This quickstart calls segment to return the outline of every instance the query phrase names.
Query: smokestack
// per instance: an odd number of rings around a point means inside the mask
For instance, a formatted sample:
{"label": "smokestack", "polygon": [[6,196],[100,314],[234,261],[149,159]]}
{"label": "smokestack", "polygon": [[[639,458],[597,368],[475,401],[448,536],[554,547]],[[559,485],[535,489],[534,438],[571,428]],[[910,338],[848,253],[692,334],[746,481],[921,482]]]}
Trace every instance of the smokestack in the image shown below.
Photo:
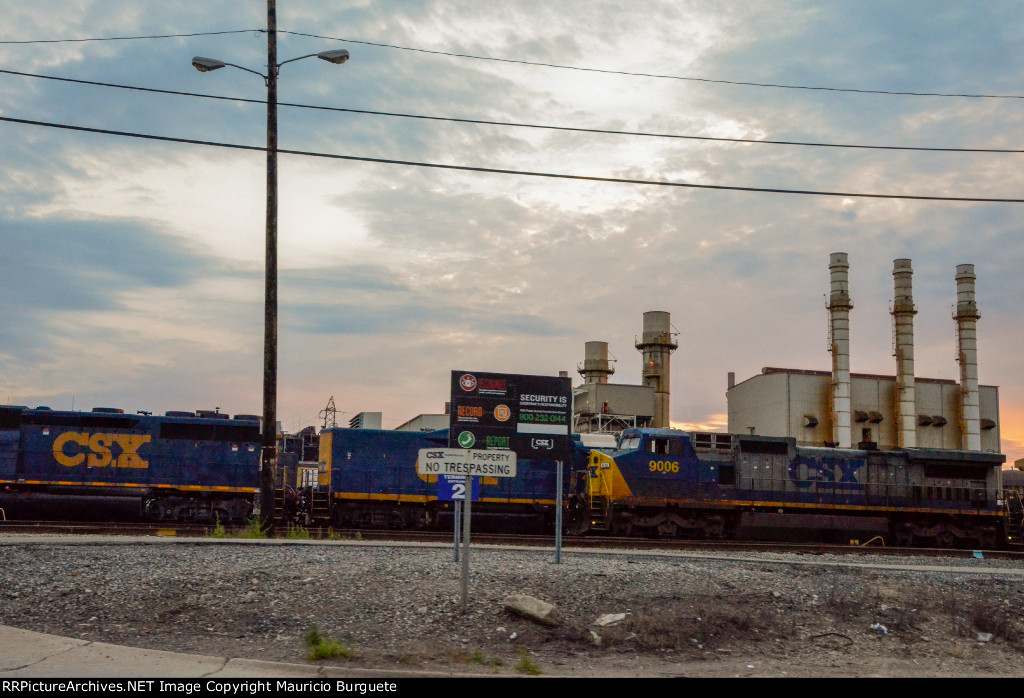
{"label": "smokestack", "polygon": [[584,380],[584,384],[607,384],[609,375],[614,374],[614,368],[608,358],[608,343],[599,341],[587,341],[585,345],[585,361],[577,368]]}
{"label": "smokestack", "polygon": [[851,434],[849,342],[849,313],[853,306],[850,298],[848,275],[849,266],[847,253],[831,253],[830,258],[830,295],[827,307],[829,311],[830,351],[832,355],[832,408],[833,440],[842,448],[852,447]]}
{"label": "smokestack", "polygon": [[960,365],[960,415],[962,439],[962,449],[968,451],[981,451],[979,394],[977,367],[977,321],[980,317],[976,304],[974,264],[963,264],[956,267],[957,300],[956,313],[953,317],[957,323],[958,349],[958,361]]}
{"label": "smokestack", "polygon": [[670,313],[661,311],[648,311],[643,314],[643,335],[635,340],[635,346],[643,355],[642,373],[644,384],[653,387],[655,391],[654,415],[651,426],[658,428],[668,428],[670,424],[670,355],[678,346],[671,333]]}
{"label": "smokestack", "polygon": [[894,299],[892,310],[894,326],[894,354],[897,364],[896,387],[896,416],[897,446],[901,448],[916,448],[916,416],[913,333],[913,318],[917,312],[913,302],[911,259],[897,259],[893,261]]}

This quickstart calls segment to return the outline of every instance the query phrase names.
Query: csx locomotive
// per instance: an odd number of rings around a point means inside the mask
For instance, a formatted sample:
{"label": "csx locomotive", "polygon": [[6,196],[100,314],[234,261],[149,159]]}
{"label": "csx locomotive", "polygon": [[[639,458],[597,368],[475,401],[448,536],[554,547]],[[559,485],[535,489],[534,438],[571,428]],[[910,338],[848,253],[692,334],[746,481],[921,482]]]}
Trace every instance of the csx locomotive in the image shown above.
{"label": "csx locomotive", "polygon": [[260,427],[258,418],[244,415],[233,418],[214,412],[171,412],[164,416],[124,414],[122,410],[98,408],[89,413],[6,406],[0,407],[0,507],[30,514],[95,519],[145,518],[158,521],[244,521],[250,514],[258,481]]}
{"label": "csx locomotive", "polygon": [[[1020,543],[1023,513],[1016,490],[1002,491],[1000,454],[927,449],[871,450],[796,446],[794,439],[656,429],[628,429],[613,444],[595,446],[596,435],[575,435],[573,458],[563,468],[563,519],[567,532],[668,537],[866,541],[876,537],[887,544],[990,547]],[[129,415],[110,410],[88,413],[0,406],[0,505],[57,500],[68,518],[87,510],[95,519],[115,510],[154,520],[197,521],[242,521],[251,514],[259,484],[259,418],[211,413],[169,413],[165,416]],[[448,431],[410,432],[334,428],[320,431],[318,461],[293,463],[280,486],[303,493],[281,509],[305,522],[316,520],[342,526],[450,527],[452,505],[436,477],[418,474],[416,462],[420,449],[448,446]],[[499,528],[551,530],[557,505],[557,469],[553,462],[520,460],[515,478],[480,478],[472,515]]]}
{"label": "csx locomotive", "polygon": [[898,545],[978,546],[991,547],[1015,535],[1020,526],[1019,499],[1014,507],[1002,499],[1000,470],[1004,455],[929,449],[906,449],[887,451],[796,446],[794,439],[645,429],[624,431],[615,451],[593,451],[587,456],[584,527],[627,535],[692,536],[711,538],[789,538],[809,540],[868,540],[876,536]]}
{"label": "csx locomotive", "polygon": [[[574,460],[562,475],[567,532],[717,539],[784,539],[826,541],[879,540],[887,544],[990,547],[1019,541],[1022,515],[1019,499],[1002,499],[1000,473],[1003,455],[930,449],[876,450],[798,447],[794,439],[657,429],[629,429],[622,433],[615,447],[593,448],[587,435],[576,435]],[[443,520],[450,505],[438,500],[438,488],[431,477],[416,474],[417,450],[447,444],[447,431],[425,434],[328,428],[321,435],[322,484],[330,483],[335,521],[350,525],[428,526]],[[520,478],[483,478],[473,516],[550,524],[556,504],[554,463],[525,461],[520,468]]]}

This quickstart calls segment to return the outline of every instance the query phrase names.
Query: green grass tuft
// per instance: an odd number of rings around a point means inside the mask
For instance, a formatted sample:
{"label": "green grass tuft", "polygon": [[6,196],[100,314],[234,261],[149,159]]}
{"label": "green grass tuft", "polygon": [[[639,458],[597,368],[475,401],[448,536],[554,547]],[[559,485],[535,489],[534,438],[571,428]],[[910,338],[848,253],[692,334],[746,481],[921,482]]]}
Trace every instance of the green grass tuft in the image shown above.
{"label": "green grass tuft", "polygon": [[351,659],[356,656],[354,647],[339,642],[323,635],[315,625],[303,638],[308,648],[307,659],[311,661],[334,658]]}
{"label": "green grass tuft", "polygon": [[523,673],[536,676],[541,674],[542,672],[538,664],[533,659],[525,649],[521,649],[517,651],[519,658],[515,665],[515,669]]}
{"label": "green grass tuft", "polygon": [[259,518],[255,516],[249,518],[248,527],[241,531],[240,536],[241,538],[250,539],[260,539],[267,538],[267,534],[262,528],[261,522]]}
{"label": "green grass tuft", "polygon": [[227,538],[228,534],[227,530],[218,518],[215,526],[213,530],[208,533],[209,537],[216,538]]}

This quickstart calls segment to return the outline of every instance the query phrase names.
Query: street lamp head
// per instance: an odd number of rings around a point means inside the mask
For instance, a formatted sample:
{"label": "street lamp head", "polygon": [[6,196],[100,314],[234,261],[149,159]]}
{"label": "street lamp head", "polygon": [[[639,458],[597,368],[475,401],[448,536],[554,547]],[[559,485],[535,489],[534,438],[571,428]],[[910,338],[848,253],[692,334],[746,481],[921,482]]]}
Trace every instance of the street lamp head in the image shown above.
{"label": "street lamp head", "polygon": [[207,72],[219,69],[224,67],[227,65],[225,62],[215,59],[196,56],[192,60],[192,64],[199,72]]}
{"label": "street lamp head", "polygon": [[348,51],[344,49],[325,51],[317,54],[317,57],[323,60],[336,64],[341,64],[345,62],[349,59],[350,55]]}

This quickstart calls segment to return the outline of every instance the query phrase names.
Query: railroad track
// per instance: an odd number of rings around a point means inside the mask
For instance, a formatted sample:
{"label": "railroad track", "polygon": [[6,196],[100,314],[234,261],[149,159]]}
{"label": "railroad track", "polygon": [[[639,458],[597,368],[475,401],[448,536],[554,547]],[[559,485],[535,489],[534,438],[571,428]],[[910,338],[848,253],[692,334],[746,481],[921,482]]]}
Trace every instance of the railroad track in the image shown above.
{"label": "railroad track", "polygon": [[[652,552],[665,551],[742,552],[791,553],[810,555],[833,554],[864,555],[922,555],[938,557],[962,557],[974,552],[962,549],[898,548],[885,546],[877,542],[871,545],[848,545],[778,542],[715,541],[699,540],[631,538],[607,536],[563,536],[562,543],[565,549],[622,549]],[[112,522],[0,521],[0,533],[87,535],[165,536],[170,537],[215,537],[215,526],[207,524]],[[453,532],[433,531],[408,531],[381,529],[361,529],[301,528],[278,526],[276,539],[405,542],[453,544]],[[471,539],[474,544],[550,547],[554,545],[554,535],[518,534],[474,532]],[[982,550],[984,558],[1024,560],[1024,551]],[[248,526],[229,526],[222,529],[223,537],[244,538]]]}

